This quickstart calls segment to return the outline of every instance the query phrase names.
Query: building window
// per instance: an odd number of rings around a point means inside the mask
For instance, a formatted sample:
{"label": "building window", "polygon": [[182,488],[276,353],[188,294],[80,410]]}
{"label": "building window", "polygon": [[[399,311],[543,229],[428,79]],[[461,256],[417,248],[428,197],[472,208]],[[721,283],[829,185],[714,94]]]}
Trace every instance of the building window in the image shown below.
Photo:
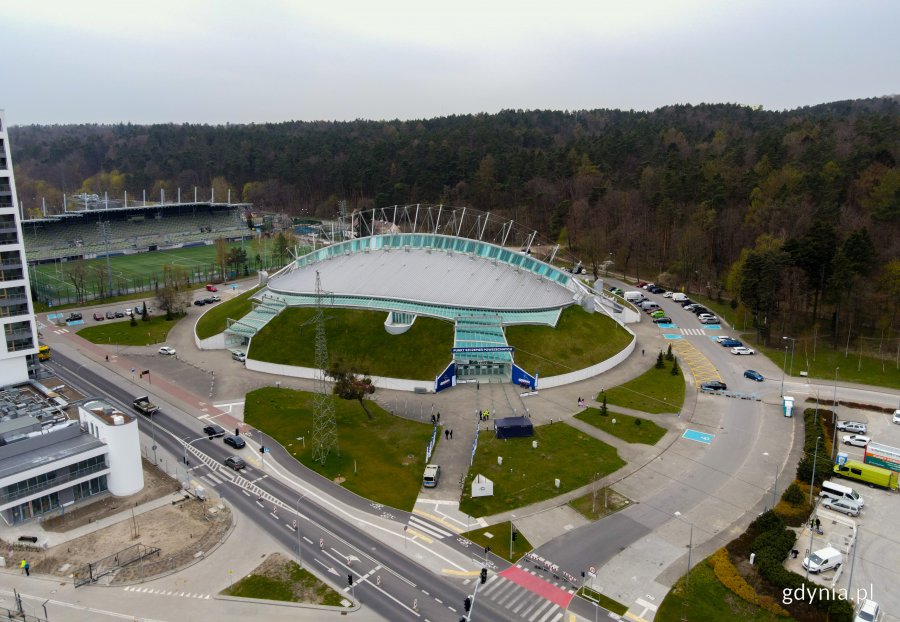
{"label": "building window", "polygon": [[0,253],[0,281],[21,280],[24,276],[21,254],[18,251],[4,251]]}
{"label": "building window", "polygon": [[34,347],[32,328],[30,320],[21,322],[14,322],[4,325],[7,348],[7,352],[12,352],[30,349]]}
{"label": "building window", "polygon": [[73,487],[74,499],[77,501],[98,494],[107,490],[108,488],[106,475],[104,475],[99,477],[79,484]]}
{"label": "building window", "polygon": [[[15,216],[12,214],[0,214],[0,244],[15,244],[19,242],[18,236],[18,232],[15,221]],[[11,200],[0,196],[0,207],[12,207]]]}

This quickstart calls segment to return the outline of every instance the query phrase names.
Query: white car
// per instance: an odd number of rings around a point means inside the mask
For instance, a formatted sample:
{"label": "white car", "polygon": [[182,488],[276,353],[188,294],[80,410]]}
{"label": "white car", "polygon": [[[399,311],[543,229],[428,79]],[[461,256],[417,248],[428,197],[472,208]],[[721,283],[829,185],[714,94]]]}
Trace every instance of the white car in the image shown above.
{"label": "white car", "polygon": [[752,355],[756,352],[751,348],[740,346],[742,347],[735,347],[730,349],[731,354],[736,355]]}
{"label": "white car", "polygon": [[848,432],[859,434],[867,434],[867,427],[864,423],[853,421],[839,421],[836,427],[839,431]]}
{"label": "white car", "polygon": [[732,337],[722,335],[724,336],[718,336],[715,341],[720,344],[724,342],[732,339]]}
{"label": "white car", "polygon": [[900,424],[900,409],[894,411],[892,421],[895,424]]}
{"label": "white car", "polygon": [[865,447],[871,440],[871,438],[863,435],[852,434],[850,435],[844,435],[842,438],[842,442],[847,445],[850,445],[860,447]]}
{"label": "white car", "polygon": [[701,324],[717,324],[721,321],[715,316],[707,316],[698,318]]}
{"label": "white car", "polygon": [[854,622],[878,622],[881,617],[881,612],[879,604],[877,602],[867,599],[861,606],[854,618]]}
{"label": "white car", "polygon": [[667,291],[663,293],[663,297],[666,298],[671,298],[673,294],[673,292],[669,291]]}
{"label": "white car", "polygon": [[164,346],[159,348],[159,354],[166,355],[176,355],[176,349],[168,346]]}

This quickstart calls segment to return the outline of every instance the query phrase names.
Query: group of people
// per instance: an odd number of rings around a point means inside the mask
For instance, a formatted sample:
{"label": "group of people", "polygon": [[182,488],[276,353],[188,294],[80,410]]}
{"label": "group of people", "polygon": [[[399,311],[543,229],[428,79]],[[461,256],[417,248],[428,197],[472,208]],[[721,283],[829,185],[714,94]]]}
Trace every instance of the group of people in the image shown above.
{"label": "group of people", "polygon": [[579,397],[578,400],[578,407],[583,408],[587,407],[586,406],[586,402],[583,397]]}
{"label": "group of people", "polygon": [[486,409],[478,412],[479,420],[482,421],[488,421],[490,417],[490,411]]}
{"label": "group of people", "polygon": [[26,576],[30,576],[30,564],[24,557],[21,561],[20,566],[21,570],[23,571]]}

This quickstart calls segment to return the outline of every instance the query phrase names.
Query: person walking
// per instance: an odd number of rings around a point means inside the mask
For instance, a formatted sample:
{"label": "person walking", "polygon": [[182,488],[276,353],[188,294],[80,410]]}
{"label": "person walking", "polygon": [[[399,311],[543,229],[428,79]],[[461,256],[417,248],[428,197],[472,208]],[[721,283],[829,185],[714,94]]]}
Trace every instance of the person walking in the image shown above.
{"label": "person walking", "polygon": [[449,440],[449,430],[447,429],[445,429],[445,440]]}
{"label": "person walking", "polygon": [[23,558],[20,563],[20,568],[23,573],[25,572],[25,569],[27,562],[25,558]]}
{"label": "person walking", "polygon": [[436,417],[437,423],[440,423],[440,419],[441,417],[440,412],[438,412]]}
{"label": "person walking", "polygon": [[26,576],[30,576],[30,563],[26,561],[24,567],[24,569]]}

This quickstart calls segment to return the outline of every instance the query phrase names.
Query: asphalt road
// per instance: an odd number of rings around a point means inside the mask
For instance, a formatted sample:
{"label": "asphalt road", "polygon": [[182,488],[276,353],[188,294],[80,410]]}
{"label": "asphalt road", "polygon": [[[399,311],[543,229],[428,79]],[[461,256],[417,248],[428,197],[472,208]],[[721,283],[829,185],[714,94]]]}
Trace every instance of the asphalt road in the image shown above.
{"label": "asphalt road", "polygon": [[[269,477],[252,467],[246,472],[235,474],[219,464],[229,455],[250,451],[250,446],[240,451],[235,451],[217,439],[192,442],[191,447],[205,456],[203,461],[191,450],[187,455],[192,478],[212,469],[219,478],[230,481],[216,489],[234,508],[277,538],[288,550],[297,551],[299,535],[302,563],[307,566],[316,565],[318,572],[330,575],[335,584],[344,586],[350,597],[390,620],[458,620],[462,613],[463,600],[473,592],[478,581],[441,577],[370,535],[379,526],[360,519],[352,523],[307,499],[300,499],[299,533],[293,529],[300,493],[274,477]],[[183,413],[160,411],[150,419],[137,415],[141,430],[172,455],[179,456],[184,453],[182,442],[197,439],[200,427],[195,419]],[[88,394],[101,394],[128,413],[133,395],[88,368],[56,352],[51,367],[62,379]],[[491,599],[478,599],[472,619],[491,620],[518,619]],[[509,565],[491,554],[487,565],[497,572]],[[471,557],[468,548],[454,538],[444,544]],[[353,576],[353,589],[348,587],[348,576]],[[400,515],[401,523],[407,518]]]}

